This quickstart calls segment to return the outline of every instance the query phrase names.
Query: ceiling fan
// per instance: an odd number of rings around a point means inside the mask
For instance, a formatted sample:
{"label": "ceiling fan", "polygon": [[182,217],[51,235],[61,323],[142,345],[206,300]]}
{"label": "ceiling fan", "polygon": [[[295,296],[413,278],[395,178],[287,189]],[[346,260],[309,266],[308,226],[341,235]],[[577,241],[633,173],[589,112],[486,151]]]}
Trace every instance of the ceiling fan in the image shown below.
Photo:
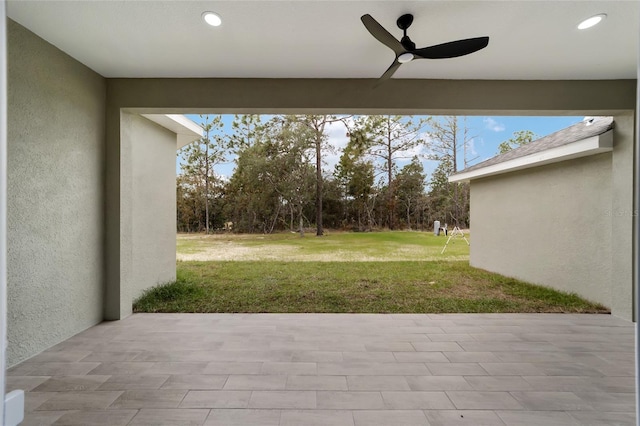
{"label": "ceiling fan", "polygon": [[380,78],[378,84],[390,78],[402,64],[412,61],[414,59],[439,59],[452,58],[467,55],[473,53],[486,47],[489,42],[489,37],[481,37],[459,40],[417,49],[415,43],[411,40],[407,34],[407,30],[411,25],[413,21],[413,14],[404,14],[397,19],[397,26],[404,32],[400,42],[383,27],[369,14],[361,16],[361,20],[368,31],[379,41],[394,51],[396,57],[391,65]]}

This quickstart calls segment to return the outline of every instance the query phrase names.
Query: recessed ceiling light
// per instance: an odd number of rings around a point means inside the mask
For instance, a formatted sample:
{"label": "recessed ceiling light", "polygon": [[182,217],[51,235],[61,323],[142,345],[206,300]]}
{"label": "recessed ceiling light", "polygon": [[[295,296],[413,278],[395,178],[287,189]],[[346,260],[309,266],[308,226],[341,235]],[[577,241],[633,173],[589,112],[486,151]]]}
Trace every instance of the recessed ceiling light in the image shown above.
{"label": "recessed ceiling light", "polygon": [[591,17],[583,21],[579,24],[577,28],[581,30],[593,27],[599,23],[607,17],[607,15],[603,13],[602,13]]}
{"label": "recessed ceiling light", "polygon": [[213,12],[207,11],[202,14],[202,17],[207,24],[215,27],[220,26],[222,22],[221,17],[217,14]]}

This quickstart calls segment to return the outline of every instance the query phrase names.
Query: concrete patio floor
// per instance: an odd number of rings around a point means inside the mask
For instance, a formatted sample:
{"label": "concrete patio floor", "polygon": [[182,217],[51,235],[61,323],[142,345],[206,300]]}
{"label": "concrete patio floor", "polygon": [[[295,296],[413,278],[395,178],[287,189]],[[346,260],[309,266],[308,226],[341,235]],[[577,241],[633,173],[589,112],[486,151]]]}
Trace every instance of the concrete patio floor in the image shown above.
{"label": "concrete patio floor", "polygon": [[136,314],[120,322],[103,322],[8,370],[8,389],[26,389],[26,425],[261,425],[384,426],[419,425],[634,425],[634,324],[605,315],[517,314],[389,315],[363,314]]}

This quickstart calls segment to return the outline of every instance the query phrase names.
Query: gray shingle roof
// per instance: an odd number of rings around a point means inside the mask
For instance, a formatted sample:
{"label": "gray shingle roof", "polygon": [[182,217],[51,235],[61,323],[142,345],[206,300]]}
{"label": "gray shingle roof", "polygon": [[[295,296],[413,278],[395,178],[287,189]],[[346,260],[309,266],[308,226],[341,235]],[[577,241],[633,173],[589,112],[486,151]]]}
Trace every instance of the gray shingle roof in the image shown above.
{"label": "gray shingle roof", "polygon": [[458,172],[459,173],[465,173],[518,158],[523,157],[550,149],[573,143],[584,139],[602,134],[606,132],[614,127],[613,117],[595,117],[591,122],[585,121],[576,124],[536,140],[530,143],[496,156]]}

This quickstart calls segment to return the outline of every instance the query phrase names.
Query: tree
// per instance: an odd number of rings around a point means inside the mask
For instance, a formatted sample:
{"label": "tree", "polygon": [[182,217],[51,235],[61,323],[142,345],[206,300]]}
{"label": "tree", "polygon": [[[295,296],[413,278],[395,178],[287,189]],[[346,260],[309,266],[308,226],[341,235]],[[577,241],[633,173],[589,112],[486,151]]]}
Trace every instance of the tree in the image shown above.
{"label": "tree", "polygon": [[423,164],[416,155],[414,156],[409,164],[405,165],[396,176],[395,182],[396,192],[398,197],[404,208],[407,229],[411,229],[411,218],[412,210],[416,209],[419,200],[424,196],[425,177]]}
{"label": "tree", "polygon": [[[475,136],[470,135],[470,129],[466,126],[466,117],[449,116],[445,116],[431,121],[429,134],[430,138],[429,149],[430,151],[429,158],[433,160],[440,161],[446,158],[451,164],[451,173],[457,172],[461,163],[466,168],[475,158],[468,158],[469,152],[471,151],[470,146]],[[462,151],[462,162],[460,162],[460,151]]]}
{"label": "tree", "polygon": [[293,116],[275,116],[264,125],[259,138],[252,143],[243,145],[238,152],[237,166],[228,186],[228,210],[238,222],[239,229],[260,230],[268,234],[280,225],[284,225],[286,215],[290,217],[290,229],[294,229],[294,219],[297,219],[299,233],[304,236],[305,210],[308,206],[313,195],[313,169],[311,158],[313,149],[310,129]]}
{"label": "tree", "polygon": [[388,115],[384,116],[367,116],[358,123],[366,134],[367,150],[369,155],[378,160],[379,167],[386,175],[386,184],[388,188],[386,192],[387,224],[390,230],[395,228],[395,219],[394,212],[396,204],[393,181],[395,172],[395,164],[398,159],[405,158],[412,158],[415,154],[414,149],[425,142],[422,138],[422,132],[429,119],[419,119],[415,122],[412,117]]}
{"label": "tree", "polygon": [[180,232],[191,232],[194,230],[200,230],[202,227],[201,203],[203,198],[198,193],[199,186],[195,181],[193,176],[181,174],[177,176],[177,191],[176,195],[177,203],[177,212],[176,216],[177,222],[177,230]]}
{"label": "tree", "polygon": [[362,230],[362,217],[366,215],[368,228],[371,229],[373,225],[372,207],[369,203],[373,191],[374,177],[374,167],[372,161],[365,158],[366,150],[368,146],[368,142],[366,138],[366,133],[362,130],[355,130],[350,133],[350,139],[341,156],[339,162],[336,166],[335,175],[344,188],[345,198],[352,200],[355,210],[358,230]]}
{"label": "tree", "polygon": [[313,132],[306,126],[293,117],[286,116],[274,121],[270,141],[272,174],[267,174],[271,184],[289,206],[292,218],[295,210],[298,220],[300,237],[304,237],[304,208],[309,203],[313,185],[313,167],[311,163],[311,151],[314,144]]}
{"label": "tree", "polygon": [[193,184],[203,186],[202,194],[204,198],[205,212],[205,230],[208,235],[210,231],[210,216],[209,212],[211,183],[216,179],[214,171],[214,166],[224,161],[225,155],[222,140],[220,135],[211,135],[220,131],[223,127],[222,119],[219,115],[212,118],[208,115],[199,115],[203,120],[201,126],[206,134],[197,141],[186,146],[181,149],[178,155],[182,155],[187,162],[183,165],[183,174],[193,177]]}
{"label": "tree", "polygon": [[258,141],[252,145],[243,147],[238,153],[235,169],[226,187],[226,215],[232,219],[235,231],[251,233],[253,232],[272,233],[280,217],[281,201],[277,193],[266,179],[267,170],[269,162],[266,142]]}
{"label": "tree", "polygon": [[507,140],[500,143],[498,147],[499,154],[503,154],[511,150],[531,142],[538,137],[531,131],[529,130],[521,130],[513,133],[513,137]]}
{"label": "tree", "polygon": [[[447,221],[451,219],[462,224],[468,224],[469,210],[469,189],[468,184],[448,183],[448,177],[459,170],[460,162],[466,168],[473,159],[468,159],[474,137],[470,134],[470,130],[466,124],[466,119],[455,116],[445,116],[431,122],[431,129],[429,133],[430,140],[429,145],[430,153],[429,158],[439,163],[432,176],[430,184],[430,210],[435,216],[431,218]],[[459,158],[462,152],[462,159]]]}
{"label": "tree", "polygon": [[259,141],[264,128],[260,115],[252,114],[246,114],[240,115],[236,114],[231,125],[233,132],[228,138],[227,147],[236,153],[241,149],[252,146],[258,141]]}
{"label": "tree", "polygon": [[298,120],[310,129],[314,150],[315,148],[315,177],[316,175],[315,195],[316,236],[322,236],[324,232],[323,227],[323,185],[322,162],[322,151],[326,148],[327,136],[325,133],[326,126],[331,123],[342,120],[334,116],[328,115],[306,115],[302,116],[298,116]]}
{"label": "tree", "polygon": [[330,175],[325,175],[323,181],[323,224],[329,228],[338,229],[344,226],[344,220],[347,213],[345,210],[344,195],[343,186],[339,180]]}
{"label": "tree", "polygon": [[450,215],[458,214],[452,208],[452,200],[454,196],[453,189],[453,184],[448,182],[448,177],[452,174],[453,167],[450,157],[444,157],[440,162],[432,174],[431,179],[429,184],[430,188],[429,194],[428,207],[430,221],[439,220],[448,222]]}

